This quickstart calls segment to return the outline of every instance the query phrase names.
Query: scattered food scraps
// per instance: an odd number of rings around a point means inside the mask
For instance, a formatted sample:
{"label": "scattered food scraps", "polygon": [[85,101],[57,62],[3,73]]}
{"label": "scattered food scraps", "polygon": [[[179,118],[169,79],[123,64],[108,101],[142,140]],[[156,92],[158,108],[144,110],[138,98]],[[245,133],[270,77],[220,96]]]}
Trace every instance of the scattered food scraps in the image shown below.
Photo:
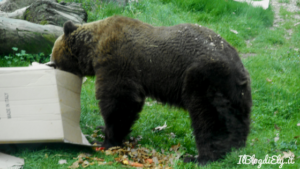
{"label": "scattered food scraps", "polygon": [[80,165],[84,168],[89,167],[87,166],[94,165],[96,161],[97,163],[98,161],[98,165],[104,161],[105,160],[97,157],[91,157],[91,155],[90,154],[83,153],[79,154],[76,158],[73,158],[78,160],[76,161],[70,166],[67,168],[76,169],[80,167]]}
{"label": "scattered food scraps", "polygon": [[[166,156],[166,154],[161,154],[154,150],[154,149],[150,151],[149,149],[139,146],[135,148],[131,143],[127,141],[127,142],[124,143],[124,147],[112,147],[105,151],[102,151],[107,155],[118,155],[118,157],[113,160],[123,165],[139,168],[147,168],[154,169],[158,167],[159,168],[167,168],[171,169],[170,165],[174,165],[174,161],[179,159],[180,155],[181,154],[176,151],[180,148],[180,143],[171,147],[172,148],[169,149],[178,153],[174,154],[170,154],[168,151]],[[102,165],[107,164],[104,162],[98,162],[98,165]],[[165,152],[164,150],[163,153]]]}

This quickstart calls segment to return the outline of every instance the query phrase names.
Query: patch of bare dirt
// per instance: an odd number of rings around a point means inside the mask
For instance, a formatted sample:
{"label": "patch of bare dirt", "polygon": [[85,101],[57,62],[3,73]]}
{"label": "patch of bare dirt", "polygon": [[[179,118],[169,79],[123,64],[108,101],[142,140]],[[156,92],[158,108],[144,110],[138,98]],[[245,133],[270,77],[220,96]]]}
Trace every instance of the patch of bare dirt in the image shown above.
{"label": "patch of bare dirt", "polygon": [[[285,20],[281,18],[279,14],[280,13],[280,9],[281,7],[285,9],[290,12],[295,12],[293,13],[300,11],[300,8],[296,5],[297,1],[298,0],[290,0],[290,2],[288,3],[280,3],[279,0],[271,0],[270,3],[275,14],[273,25],[274,27],[278,27],[281,26],[284,21]],[[295,19],[300,19],[300,16],[296,14],[294,16]]]}
{"label": "patch of bare dirt", "polygon": [[[269,5],[271,6],[274,12],[274,16],[273,27],[269,28],[272,30],[273,30],[281,26],[287,21],[292,21],[294,27],[299,26],[300,26],[300,15],[296,13],[299,12],[300,12],[300,7],[297,6],[297,0],[289,0],[289,3],[280,3],[279,0],[271,0]],[[280,16],[280,9],[283,8],[290,12],[292,12],[295,14],[289,19],[285,19]],[[287,40],[291,38],[293,34],[293,28],[285,30],[286,32],[285,37]],[[240,54],[242,58],[246,58],[254,56],[256,56],[256,54],[254,53],[248,53],[244,54]],[[251,47],[254,40],[254,39],[252,40],[248,40],[246,41],[247,47]]]}

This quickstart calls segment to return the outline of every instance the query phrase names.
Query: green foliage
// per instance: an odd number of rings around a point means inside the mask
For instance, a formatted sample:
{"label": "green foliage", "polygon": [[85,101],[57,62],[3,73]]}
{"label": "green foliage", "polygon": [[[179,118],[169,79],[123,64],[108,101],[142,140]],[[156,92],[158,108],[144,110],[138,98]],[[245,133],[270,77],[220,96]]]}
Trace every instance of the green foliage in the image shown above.
{"label": "green foliage", "polygon": [[49,61],[49,57],[45,56],[43,53],[35,54],[27,54],[25,50],[18,51],[18,48],[14,47],[13,46],[12,50],[16,52],[15,53],[7,56],[0,56],[0,67],[4,67],[19,66],[27,66],[33,62],[36,61],[34,62],[44,63]]}
{"label": "green foliage", "polygon": [[39,23],[42,25],[45,25],[49,23],[45,20],[43,20]]}
{"label": "green foliage", "polygon": [[291,18],[291,17],[294,13],[293,12],[289,12],[286,8],[282,7],[280,9],[279,15],[280,13],[281,17],[286,18],[284,19],[290,18]]}
{"label": "green foliage", "polygon": [[277,30],[277,31],[270,30],[266,30],[265,32],[264,30],[264,34],[262,34],[258,37],[256,38],[254,42],[255,42],[255,46],[262,45],[260,44],[268,45],[266,44],[271,45],[280,45],[284,44],[285,40],[284,36],[284,32],[281,30],[282,31]]}
{"label": "green foliage", "polygon": [[278,0],[279,3],[289,3],[291,1],[289,0]]}
{"label": "green foliage", "polygon": [[223,18],[231,15],[235,12],[236,17],[243,17],[247,16],[260,22],[260,24],[263,24],[267,26],[271,26],[273,22],[273,13],[270,8],[266,10],[264,10],[261,8],[255,8],[251,6],[250,6],[246,3],[239,3],[232,0],[225,1],[223,0],[222,1],[218,0],[184,0],[186,1],[178,0],[160,0],[164,3],[172,3],[176,5],[178,7],[184,10],[188,11],[204,13],[211,16],[211,22],[219,22]]}

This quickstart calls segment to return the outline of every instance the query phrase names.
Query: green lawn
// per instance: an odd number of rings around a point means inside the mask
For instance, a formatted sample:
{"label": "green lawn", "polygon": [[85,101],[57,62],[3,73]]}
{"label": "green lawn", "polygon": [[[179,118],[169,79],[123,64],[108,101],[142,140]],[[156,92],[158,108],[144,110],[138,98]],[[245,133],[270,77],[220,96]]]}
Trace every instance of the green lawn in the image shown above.
{"label": "green lawn", "polygon": [[[295,164],[285,164],[282,168],[300,169],[300,136],[300,126],[296,126],[300,121],[300,35],[300,25],[293,26],[292,14],[283,9],[279,13],[285,17],[285,23],[280,27],[272,29],[273,17],[272,7],[266,10],[249,6],[245,3],[237,3],[230,0],[152,0],[139,0],[138,4],[133,3],[125,7],[119,7],[113,4],[102,3],[94,0],[64,0],[68,2],[80,2],[88,12],[88,22],[102,19],[115,14],[135,18],[156,26],[167,26],[182,23],[196,23],[211,28],[233,45],[241,54],[249,53],[256,55],[241,59],[251,75],[253,103],[251,121],[251,130],[245,148],[231,151],[224,159],[199,168],[252,168],[258,168],[258,165],[246,165],[238,164],[240,155],[254,155],[258,159],[264,159],[266,155],[283,155],[283,151],[291,151],[296,155]],[[171,145],[181,144],[181,152],[196,155],[197,153],[188,114],[185,110],[160,104],[148,98],[146,103],[140,115],[140,119],[136,122],[130,135],[134,137],[142,136],[141,146],[158,151],[164,150],[169,153]],[[89,153],[94,156],[103,158],[107,161],[114,161],[113,157],[100,152],[95,152],[88,148],[76,147],[68,145],[52,145],[41,146],[37,149],[29,149],[22,146],[14,151],[10,150],[11,154],[25,159],[25,169],[56,168],[66,168],[77,160],[72,158],[77,156],[82,152]],[[86,123],[93,128],[103,124],[95,96],[94,77],[89,77],[83,85],[81,97],[81,103],[82,111],[80,124],[84,134],[92,135],[93,129],[86,127]],[[31,61],[37,59],[42,62],[46,62],[50,58],[37,55],[26,55],[22,53],[15,62],[11,57],[0,57],[0,63],[1,67],[10,66],[26,66]],[[186,164],[179,160],[175,162],[174,168],[197,168],[194,163]],[[87,168],[121,168],[122,165],[115,163],[103,166],[93,165]],[[162,125],[166,122],[168,126],[165,130],[153,133],[152,129]],[[279,165],[263,164],[260,168],[279,168]],[[293,33],[290,39],[286,39],[286,29],[292,29]],[[59,159],[66,159],[69,164],[58,165]],[[170,139],[170,133],[175,133],[175,137]],[[276,136],[280,137],[278,141],[273,140]],[[234,34],[231,30],[236,30],[239,34]],[[97,141],[102,141],[99,137]]]}

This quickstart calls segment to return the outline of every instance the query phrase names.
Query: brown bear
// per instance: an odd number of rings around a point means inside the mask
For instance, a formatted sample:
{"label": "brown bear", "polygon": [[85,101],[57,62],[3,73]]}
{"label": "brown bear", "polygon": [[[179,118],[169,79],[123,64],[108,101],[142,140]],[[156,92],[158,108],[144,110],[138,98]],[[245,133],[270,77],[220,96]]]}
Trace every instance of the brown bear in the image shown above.
{"label": "brown bear", "polygon": [[216,33],[209,29],[195,24],[183,24],[167,27],[155,27],[137,20],[120,16],[114,16],[98,21],[81,25],[75,25],[69,21],[64,24],[64,34],[57,39],[54,45],[51,58],[52,66],[81,76],[96,75],[96,94],[105,124],[105,137],[103,145],[106,149],[115,146],[120,146],[125,137],[130,133],[132,125],[138,118],[146,97],[150,97],[165,103],[187,109],[190,115],[199,154],[197,158],[186,158],[185,161],[193,161],[203,165],[221,158],[233,148],[238,148],[244,146],[249,132],[250,114],[252,102],[249,75],[242,63],[236,50]]}

